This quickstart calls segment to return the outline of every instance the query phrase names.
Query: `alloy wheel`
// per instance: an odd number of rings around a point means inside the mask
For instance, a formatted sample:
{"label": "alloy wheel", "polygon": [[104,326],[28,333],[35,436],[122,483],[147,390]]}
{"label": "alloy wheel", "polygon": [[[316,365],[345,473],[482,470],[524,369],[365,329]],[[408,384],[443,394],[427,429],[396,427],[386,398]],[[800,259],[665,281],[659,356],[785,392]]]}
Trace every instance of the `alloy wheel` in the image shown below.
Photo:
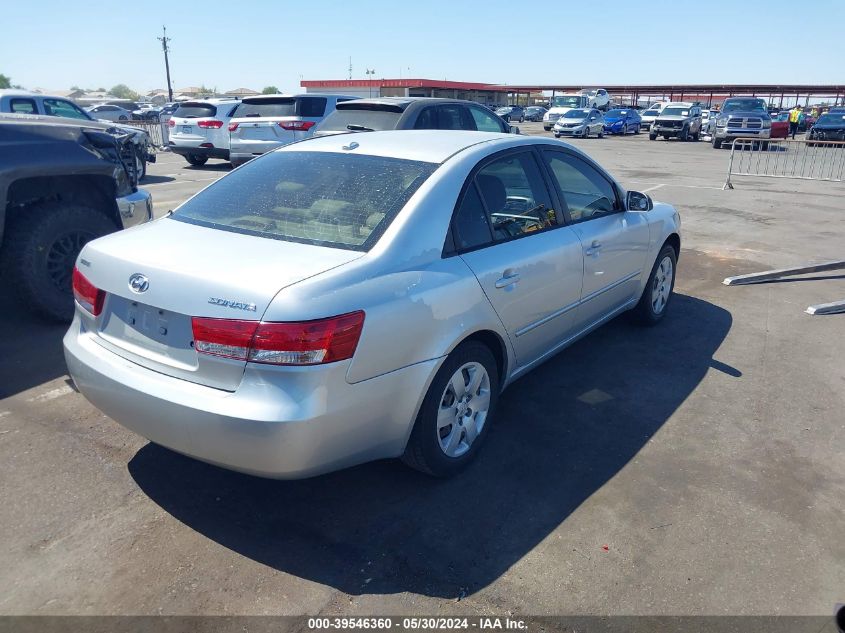
{"label": "alloy wheel", "polygon": [[64,291],[69,290],[71,286],[71,273],[77,257],[85,244],[93,238],[93,234],[77,230],[63,234],[51,245],[46,255],[46,266],[48,275],[57,288]]}

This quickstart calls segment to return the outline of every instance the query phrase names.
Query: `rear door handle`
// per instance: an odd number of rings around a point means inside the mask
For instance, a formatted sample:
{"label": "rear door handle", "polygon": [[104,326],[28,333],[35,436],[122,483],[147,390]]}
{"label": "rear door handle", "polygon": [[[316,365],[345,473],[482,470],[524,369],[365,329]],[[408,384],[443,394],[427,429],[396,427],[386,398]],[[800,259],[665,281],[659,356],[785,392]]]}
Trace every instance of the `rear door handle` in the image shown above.
{"label": "rear door handle", "polygon": [[502,277],[495,282],[495,288],[502,289],[508,287],[516,283],[520,280],[520,275],[516,273],[511,269],[504,270],[504,272]]}
{"label": "rear door handle", "polygon": [[594,240],[589,248],[585,250],[586,255],[591,256],[598,255],[601,248],[601,244],[598,240]]}

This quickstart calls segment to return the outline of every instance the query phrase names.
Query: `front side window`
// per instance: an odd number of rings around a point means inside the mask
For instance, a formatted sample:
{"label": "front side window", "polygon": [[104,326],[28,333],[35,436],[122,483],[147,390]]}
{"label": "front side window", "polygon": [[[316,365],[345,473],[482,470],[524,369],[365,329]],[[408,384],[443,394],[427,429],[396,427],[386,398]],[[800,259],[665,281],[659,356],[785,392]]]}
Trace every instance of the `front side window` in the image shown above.
{"label": "front side window", "polygon": [[557,225],[557,219],[545,184],[532,152],[524,152],[516,154],[511,154],[493,161],[480,170],[476,176],[475,181],[486,208],[494,239],[500,241],[543,230]]}
{"label": "front side window", "polygon": [[53,116],[90,120],[90,118],[86,113],[69,101],[58,99],[44,99],[43,103],[46,114]]}
{"label": "front side window", "polygon": [[491,113],[487,112],[480,108],[474,107],[470,107],[470,112],[478,131],[493,132],[504,132],[502,125],[499,120]]}
{"label": "front side window", "polygon": [[269,153],[245,165],[201,192],[179,207],[171,218],[212,228],[283,240],[354,250],[369,250],[416,190],[437,168],[437,164],[375,156],[317,152],[290,151]]}
{"label": "front side window", "polygon": [[435,107],[427,107],[420,112],[414,127],[416,129],[437,129],[437,119]]}
{"label": "front side window", "polygon": [[606,178],[582,159],[566,153],[547,150],[543,152],[568,208],[571,220],[577,222],[609,214],[618,210],[614,188]]}
{"label": "front side window", "polygon": [[437,107],[438,123],[438,128],[445,130],[466,130],[475,128],[467,119],[465,109],[462,105],[456,104],[441,105]]}

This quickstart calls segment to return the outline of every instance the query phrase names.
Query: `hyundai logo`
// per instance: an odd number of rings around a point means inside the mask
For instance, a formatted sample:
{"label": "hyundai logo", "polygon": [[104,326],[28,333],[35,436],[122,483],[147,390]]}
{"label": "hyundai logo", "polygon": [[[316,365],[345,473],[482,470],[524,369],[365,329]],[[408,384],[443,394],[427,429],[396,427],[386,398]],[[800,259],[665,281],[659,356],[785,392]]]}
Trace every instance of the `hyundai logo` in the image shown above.
{"label": "hyundai logo", "polygon": [[136,273],[130,276],[128,284],[131,291],[139,294],[147,291],[149,287],[149,280],[144,274]]}

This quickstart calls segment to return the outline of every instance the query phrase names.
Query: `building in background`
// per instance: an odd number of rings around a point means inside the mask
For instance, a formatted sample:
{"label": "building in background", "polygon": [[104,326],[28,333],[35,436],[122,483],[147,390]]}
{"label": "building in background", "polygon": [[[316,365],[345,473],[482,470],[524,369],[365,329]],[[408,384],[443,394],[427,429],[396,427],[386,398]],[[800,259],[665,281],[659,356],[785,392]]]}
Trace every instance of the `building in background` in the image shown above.
{"label": "building in background", "polygon": [[353,80],[303,80],[300,85],[308,92],[333,93],[363,97],[431,97],[465,99],[493,107],[509,104],[510,87],[493,84],[424,79],[386,79]]}

